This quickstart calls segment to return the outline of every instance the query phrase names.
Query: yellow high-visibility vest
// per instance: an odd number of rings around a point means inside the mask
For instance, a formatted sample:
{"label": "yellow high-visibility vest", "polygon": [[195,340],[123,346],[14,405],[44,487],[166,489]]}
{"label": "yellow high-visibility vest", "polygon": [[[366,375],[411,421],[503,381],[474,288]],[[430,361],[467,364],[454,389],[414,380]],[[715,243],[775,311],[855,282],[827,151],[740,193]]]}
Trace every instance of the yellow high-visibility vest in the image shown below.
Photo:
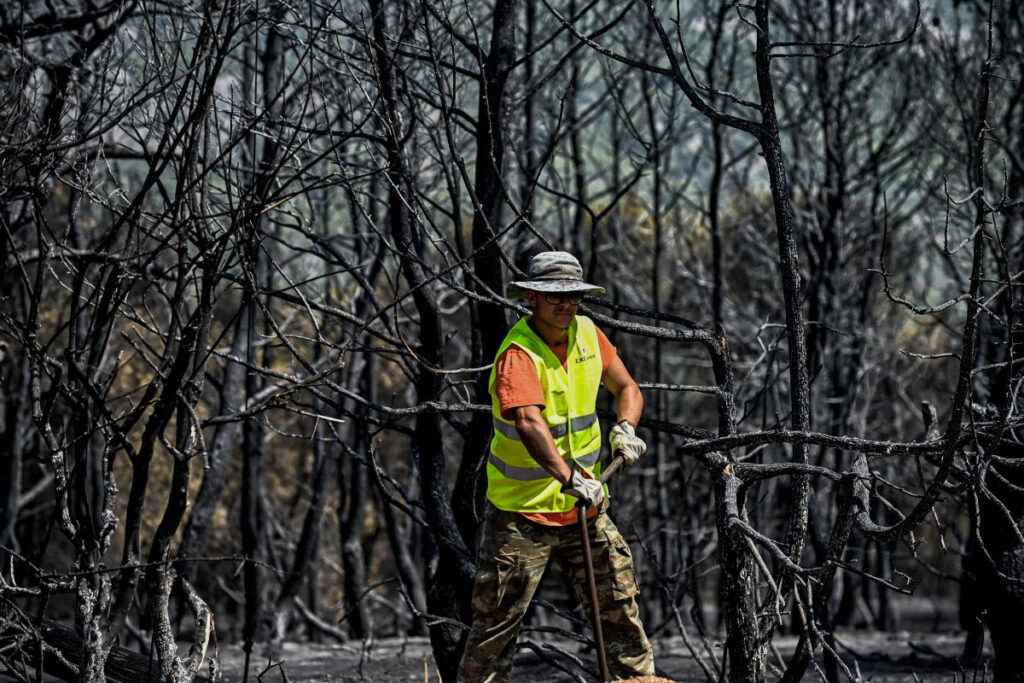
{"label": "yellow high-visibility vest", "polygon": [[[577,315],[569,328],[567,370],[547,345],[532,329],[525,318],[513,326],[499,348],[496,359],[513,344],[525,351],[535,362],[544,394],[545,407],[542,412],[560,454],[597,478],[600,474],[599,456],[601,443],[601,430],[596,413],[596,400],[603,372],[603,365],[596,328],[589,318]],[[552,477],[530,456],[513,423],[502,418],[494,386],[497,366],[491,370],[489,383],[494,430],[487,467],[488,486],[487,497],[498,509],[520,512],[564,512],[572,509],[578,499],[560,492],[560,483]]]}

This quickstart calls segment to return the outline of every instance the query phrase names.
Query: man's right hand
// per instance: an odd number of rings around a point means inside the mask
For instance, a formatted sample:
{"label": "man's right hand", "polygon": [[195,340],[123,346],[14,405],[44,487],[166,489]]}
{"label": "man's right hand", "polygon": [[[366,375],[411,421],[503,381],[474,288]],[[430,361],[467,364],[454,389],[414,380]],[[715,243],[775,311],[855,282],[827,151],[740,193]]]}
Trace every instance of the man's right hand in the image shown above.
{"label": "man's right hand", "polygon": [[605,498],[603,485],[599,480],[584,477],[578,470],[574,470],[571,475],[569,483],[563,487],[563,491],[569,491],[575,494],[590,507],[597,508],[604,502]]}

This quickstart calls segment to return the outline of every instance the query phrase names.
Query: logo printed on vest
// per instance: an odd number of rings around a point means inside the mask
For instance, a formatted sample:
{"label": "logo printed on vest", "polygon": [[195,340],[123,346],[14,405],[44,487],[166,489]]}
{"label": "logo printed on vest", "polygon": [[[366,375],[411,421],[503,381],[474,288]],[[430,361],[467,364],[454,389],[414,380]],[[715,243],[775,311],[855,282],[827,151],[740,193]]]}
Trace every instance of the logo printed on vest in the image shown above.
{"label": "logo printed on vest", "polygon": [[585,345],[579,342],[578,347],[580,356],[574,360],[576,364],[577,364],[591,360],[596,358],[596,354],[592,353],[588,355],[587,349]]}
{"label": "logo printed on vest", "polygon": [[587,347],[580,343],[580,356],[577,360],[577,365],[581,364],[581,362],[587,362],[588,360],[592,360],[597,357],[596,353],[587,354]]}

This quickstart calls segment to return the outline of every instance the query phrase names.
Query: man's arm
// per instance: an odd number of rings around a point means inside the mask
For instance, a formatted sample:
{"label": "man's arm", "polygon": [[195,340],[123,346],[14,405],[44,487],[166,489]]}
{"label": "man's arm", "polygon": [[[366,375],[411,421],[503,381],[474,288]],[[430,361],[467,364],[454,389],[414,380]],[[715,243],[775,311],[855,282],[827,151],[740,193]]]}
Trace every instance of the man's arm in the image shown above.
{"label": "man's arm", "polygon": [[548,426],[542,415],[540,406],[534,405],[529,405],[513,408],[508,410],[523,443],[531,457],[546,471],[559,482],[564,485],[569,482],[571,475],[571,470],[565,459],[559,454]]}
{"label": "man's arm", "polygon": [[643,411],[643,396],[637,384],[629,373],[621,359],[616,355],[603,375],[602,380],[606,386],[616,398],[617,421],[627,420],[633,427],[637,426]]}

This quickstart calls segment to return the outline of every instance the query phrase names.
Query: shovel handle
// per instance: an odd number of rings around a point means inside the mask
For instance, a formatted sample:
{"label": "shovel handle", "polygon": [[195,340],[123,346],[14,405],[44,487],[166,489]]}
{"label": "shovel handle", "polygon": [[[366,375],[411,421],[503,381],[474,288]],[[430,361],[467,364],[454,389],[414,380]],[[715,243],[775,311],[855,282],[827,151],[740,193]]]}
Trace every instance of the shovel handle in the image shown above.
{"label": "shovel handle", "polygon": [[[603,470],[599,480],[602,483],[606,483],[611,476],[624,462],[624,457],[621,453],[616,452],[613,457],[607,468]],[[564,493],[578,497],[579,497],[579,492],[571,488],[565,490]]]}
{"label": "shovel handle", "polygon": [[584,558],[584,565],[587,582],[588,593],[599,668],[602,683],[611,681],[600,616],[600,612],[595,574],[589,539],[589,533],[586,521],[586,503],[577,506],[578,523],[581,536],[581,546]]}

